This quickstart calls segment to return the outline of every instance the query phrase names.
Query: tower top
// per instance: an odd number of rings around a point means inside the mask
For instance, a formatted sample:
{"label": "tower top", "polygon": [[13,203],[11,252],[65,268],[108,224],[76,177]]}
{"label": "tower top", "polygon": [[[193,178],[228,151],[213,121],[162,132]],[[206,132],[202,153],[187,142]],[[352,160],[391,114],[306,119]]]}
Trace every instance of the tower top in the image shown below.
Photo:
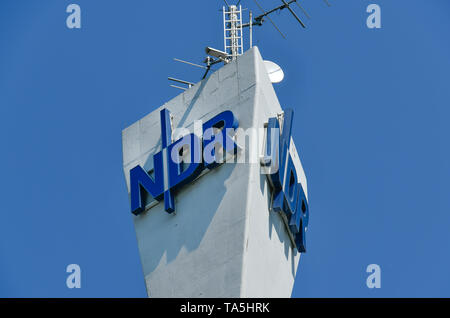
{"label": "tower top", "polygon": [[[206,69],[202,79],[206,78],[212,66],[222,62],[226,64],[234,60],[244,53],[244,36],[243,29],[249,27],[249,47],[252,48],[253,44],[253,26],[262,26],[264,22],[268,19],[276,30],[278,31],[283,38],[287,38],[270,17],[271,14],[282,10],[287,9],[303,28],[307,28],[305,24],[290,6],[295,3],[300,9],[305,17],[310,18],[307,12],[298,2],[298,0],[281,0],[282,4],[272,9],[267,11],[259,4],[257,0],[253,0],[261,12],[261,14],[253,18],[253,13],[249,9],[249,22],[243,24],[242,14],[243,10],[239,0],[236,4],[231,4],[224,0],[225,6],[222,7],[223,17],[224,51],[210,47],[206,47],[205,51],[207,56],[203,62],[205,66],[178,59],[174,59],[179,62]],[[184,90],[192,86],[192,83],[183,80],[179,80],[169,77],[169,80],[179,84],[188,85],[188,87],[183,87],[172,85],[170,86]],[[328,0],[322,0],[329,6]]]}

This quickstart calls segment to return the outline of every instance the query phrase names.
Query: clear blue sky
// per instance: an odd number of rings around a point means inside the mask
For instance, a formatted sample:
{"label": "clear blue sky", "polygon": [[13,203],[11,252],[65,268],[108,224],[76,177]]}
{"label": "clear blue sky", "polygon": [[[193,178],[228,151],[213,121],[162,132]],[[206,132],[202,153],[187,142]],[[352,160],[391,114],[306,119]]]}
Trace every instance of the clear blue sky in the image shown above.
{"label": "clear blue sky", "polygon": [[[145,297],[145,289],[121,163],[121,130],[180,93],[167,85],[167,75],[197,81],[202,71],[172,61],[173,56],[201,63],[204,46],[223,47],[221,1],[169,1],[2,0],[0,4],[0,110],[1,162],[0,194],[0,296],[35,297]],[[303,255],[293,293],[295,297],[328,296],[380,297],[385,296],[450,296],[450,168],[449,129],[450,105],[450,2],[446,0],[361,0],[331,1],[331,9],[318,0],[303,0],[312,18],[304,31],[286,11],[272,17],[288,37],[284,41],[268,23],[255,31],[255,40],[264,58],[275,61],[284,68],[287,77],[276,88],[281,105],[294,108],[296,114],[293,133],[308,179],[310,222],[308,233],[308,253]],[[82,289],[70,290],[65,285],[66,265],[78,263],[82,269]],[[371,3],[380,4],[382,12],[382,29],[370,31],[366,26],[366,6]],[[78,3],[82,10],[82,30],[68,30],[65,9],[69,3]],[[378,263],[382,270],[382,289],[370,290],[365,285],[367,264]],[[274,0],[260,0],[266,9],[279,2]],[[254,2],[247,0],[241,2],[257,12]]]}

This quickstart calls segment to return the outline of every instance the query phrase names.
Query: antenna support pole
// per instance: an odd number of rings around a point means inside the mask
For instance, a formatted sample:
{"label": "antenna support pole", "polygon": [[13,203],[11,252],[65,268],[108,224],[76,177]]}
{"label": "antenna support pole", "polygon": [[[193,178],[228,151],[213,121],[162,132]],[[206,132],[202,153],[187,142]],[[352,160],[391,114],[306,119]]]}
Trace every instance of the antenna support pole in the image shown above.
{"label": "antenna support pole", "polygon": [[252,31],[253,33],[253,15],[251,10],[249,13],[249,23],[250,39],[250,49],[252,48],[253,36]]}

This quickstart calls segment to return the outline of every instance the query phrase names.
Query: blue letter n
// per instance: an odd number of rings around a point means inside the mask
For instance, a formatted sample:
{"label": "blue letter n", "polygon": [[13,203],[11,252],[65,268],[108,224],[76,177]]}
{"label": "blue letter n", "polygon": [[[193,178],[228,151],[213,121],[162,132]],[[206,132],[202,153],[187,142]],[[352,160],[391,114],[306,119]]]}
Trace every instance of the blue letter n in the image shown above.
{"label": "blue letter n", "polygon": [[164,191],[164,184],[160,181],[163,177],[161,173],[163,169],[158,169],[156,164],[158,160],[158,155],[161,156],[161,152],[156,154],[154,158],[155,166],[155,180],[153,180],[141,166],[137,166],[130,170],[130,182],[131,204],[131,210],[133,214],[137,215],[145,211],[145,196],[143,190],[150,194],[154,198],[159,201],[162,199]]}

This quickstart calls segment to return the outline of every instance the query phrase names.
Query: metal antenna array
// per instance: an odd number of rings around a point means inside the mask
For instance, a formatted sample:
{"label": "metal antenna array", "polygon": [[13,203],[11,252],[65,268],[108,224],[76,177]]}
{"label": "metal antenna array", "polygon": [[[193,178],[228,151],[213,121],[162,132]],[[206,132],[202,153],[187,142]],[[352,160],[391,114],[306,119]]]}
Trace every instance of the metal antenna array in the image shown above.
{"label": "metal antenna array", "polygon": [[[249,47],[252,48],[253,44],[253,26],[262,26],[266,18],[270,21],[273,26],[281,35],[283,38],[287,38],[270,17],[270,14],[287,9],[303,28],[307,28],[305,24],[295,12],[291,6],[294,2],[298,7],[309,20],[310,16],[306,11],[298,2],[298,0],[280,0],[282,4],[272,9],[267,11],[259,4],[257,0],[253,0],[261,12],[261,14],[253,18],[253,13],[249,11],[249,23],[242,23],[242,7],[239,0],[236,5],[229,5],[227,0],[223,0],[226,6],[223,7],[224,43],[224,52],[210,47],[205,48],[207,56],[203,62],[206,66],[196,64],[178,59],[173,60],[201,68],[206,70],[202,78],[205,78],[213,65],[222,62],[226,64],[234,60],[240,55],[244,54],[243,28],[248,27],[250,36]],[[170,86],[184,90],[190,88],[194,83],[169,77],[169,80],[180,84],[187,85],[187,87],[182,87],[174,85]],[[328,0],[322,0],[329,7],[331,6]]]}
{"label": "metal antenna array", "polygon": [[[261,27],[267,16],[267,18],[278,32],[280,33],[283,38],[286,38],[282,31],[278,28],[269,15],[275,12],[280,11],[287,8],[289,11],[300,24],[303,28],[307,28],[305,24],[298,16],[290,6],[291,4],[295,3],[301,10],[307,18],[310,18],[308,14],[304,8],[296,0],[292,0],[287,2],[284,0],[280,0],[283,4],[272,9],[266,12],[260,4],[259,4],[257,0],[253,0],[260,10],[263,13],[255,18],[253,24]],[[242,27],[251,26],[247,24]]]}

